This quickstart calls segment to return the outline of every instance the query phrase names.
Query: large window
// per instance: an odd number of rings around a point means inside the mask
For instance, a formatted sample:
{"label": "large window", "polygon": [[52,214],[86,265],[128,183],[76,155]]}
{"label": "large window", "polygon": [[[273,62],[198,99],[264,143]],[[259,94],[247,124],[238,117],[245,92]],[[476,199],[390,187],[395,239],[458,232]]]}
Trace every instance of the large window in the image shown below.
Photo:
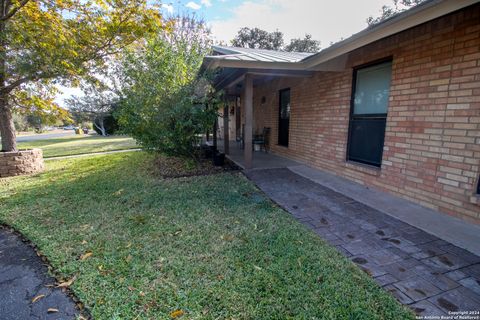
{"label": "large window", "polygon": [[354,71],[353,91],[348,142],[348,160],[359,162],[380,167],[382,158],[387,113],[391,78],[391,73],[392,63],[389,61],[365,67],[359,68]]}

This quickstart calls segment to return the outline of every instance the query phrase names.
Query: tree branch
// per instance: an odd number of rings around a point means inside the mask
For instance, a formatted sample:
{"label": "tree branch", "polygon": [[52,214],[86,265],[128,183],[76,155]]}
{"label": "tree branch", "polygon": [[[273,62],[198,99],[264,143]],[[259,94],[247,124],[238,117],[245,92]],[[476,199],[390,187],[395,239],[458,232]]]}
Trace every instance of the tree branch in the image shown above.
{"label": "tree branch", "polygon": [[54,78],[60,76],[60,74],[52,73],[42,73],[44,74],[39,74],[27,76],[16,80],[3,87],[0,87],[0,94],[8,94],[16,88],[21,85],[28,82],[33,81],[44,79]]}
{"label": "tree branch", "polygon": [[17,87],[24,83],[28,82],[34,79],[35,78],[29,77],[25,77],[16,80],[8,85],[7,85],[4,87],[0,88],[0,94],[7,94],[9,93]]}
{"label": "tree branch", "polygon": [[19,10],[27,4],[30,0],[21,0],[19,4],[8,12],[6,12],[4,16],[0,17],[0,21],[5,21],[9,19],[17,13],[18,11]]}

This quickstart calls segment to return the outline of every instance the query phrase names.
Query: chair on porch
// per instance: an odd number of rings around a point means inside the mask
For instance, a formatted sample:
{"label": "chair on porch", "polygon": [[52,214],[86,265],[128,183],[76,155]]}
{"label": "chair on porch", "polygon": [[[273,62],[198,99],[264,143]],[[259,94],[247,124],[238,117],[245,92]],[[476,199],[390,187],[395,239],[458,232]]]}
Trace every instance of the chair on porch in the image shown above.
{"label": "chair on porch", "polygon": [[270,145],[269,140],[270,142],[270,133],[271,129],[268,127],[264,127],[262,133],[263,134],[255,135],[253,140],[252,143],[253,147],[255,145],[260,145],[260,148],[264,150],[267,154]]}

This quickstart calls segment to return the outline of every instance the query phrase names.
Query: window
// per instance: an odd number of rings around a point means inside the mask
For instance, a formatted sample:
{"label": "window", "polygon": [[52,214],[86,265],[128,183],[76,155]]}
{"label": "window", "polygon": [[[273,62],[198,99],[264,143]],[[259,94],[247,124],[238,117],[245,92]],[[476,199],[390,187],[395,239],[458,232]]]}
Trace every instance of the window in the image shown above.
{"label": "window", "polygon": [[354,71],[353,89],[349,130],[347,159],[349,160],[380,167],[381,163],[384,143],[385,130],[390,88],[392,63],[389,61],[366,67],[359,68]]}
{"label": "window", "polygon": [[477,194],[479,194],[480,196],[480,175],[479,178],[477,186]]}

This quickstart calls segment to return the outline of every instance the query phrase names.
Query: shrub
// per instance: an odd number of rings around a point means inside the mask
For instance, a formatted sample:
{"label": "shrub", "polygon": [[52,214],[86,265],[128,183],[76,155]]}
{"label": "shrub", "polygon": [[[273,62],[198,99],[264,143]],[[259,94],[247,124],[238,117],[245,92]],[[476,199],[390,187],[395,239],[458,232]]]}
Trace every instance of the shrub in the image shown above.
{"label": "shrub", "polygon": [[122,64],[120,77],[124,86],[118,108],[114,115],[118,118],[122,131],[131,135],[145,148],[173,155],[190,157],[194,155],[194,148],[198,140],[198,136],[213,126],[216,117],[217,99],[206,78],[198,78],[197,75],[204,55],[209,51],[210,43],[207,30],[204,23],[189,17],[178,17],[173,19],[174,29],[171,33],[159,34],[147,41],[144,45],[129,52],[125,57]]}

